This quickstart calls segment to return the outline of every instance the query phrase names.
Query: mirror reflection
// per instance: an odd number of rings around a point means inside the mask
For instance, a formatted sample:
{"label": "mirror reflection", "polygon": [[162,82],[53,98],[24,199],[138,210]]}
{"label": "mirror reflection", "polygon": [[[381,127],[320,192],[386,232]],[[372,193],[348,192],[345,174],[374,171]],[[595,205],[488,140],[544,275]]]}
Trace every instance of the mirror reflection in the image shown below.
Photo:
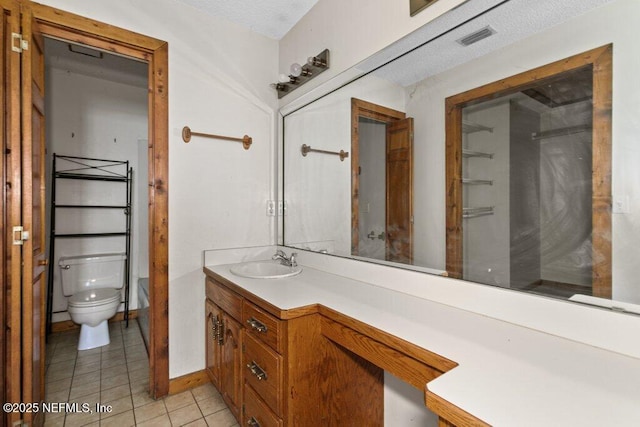
{"label": "mirror reflection", "polygon": [[[454,28],[434,37],[432,29],[443,23],[435,21],[410,36],[414,40],[423,33],[430,41],[384,66],[370,71],[371,64],[384,62],[399,46],[393,46],[359,66],[366,75],[284,117],[284,199],[287,205],[283,236],[285,245],[378,262],[533,293],[609,306],[601,299],[640,304],[640,286],[636,285],[637,244],[640,240],[640,152],[636,140],[639,133],[640,90],[635,76],[640,75],[640,59],[633,44],[639,34],[640,3],[634,0],[548,1],[534,2],[510,0],[481,11],[470,9],[478,4],[470,2],[442,17]],[[347,159],[324,153],[301,154],[302,144],[330,152],[350,152]],[[456,27],[455,19],[464,22],[472,12],[476,17]]]}

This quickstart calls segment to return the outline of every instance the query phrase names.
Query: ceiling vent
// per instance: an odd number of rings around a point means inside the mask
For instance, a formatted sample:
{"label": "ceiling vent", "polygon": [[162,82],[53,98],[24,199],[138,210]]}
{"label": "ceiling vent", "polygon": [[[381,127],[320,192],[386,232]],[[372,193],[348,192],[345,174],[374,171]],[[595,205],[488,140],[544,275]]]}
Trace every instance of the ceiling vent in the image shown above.
{"label": "ceiling vent", "polygon": [[457,40],[457,44],[458,43],[465,47],[475,43],[492,35],[497,32],[490,26],[485,27],[472,33]]}

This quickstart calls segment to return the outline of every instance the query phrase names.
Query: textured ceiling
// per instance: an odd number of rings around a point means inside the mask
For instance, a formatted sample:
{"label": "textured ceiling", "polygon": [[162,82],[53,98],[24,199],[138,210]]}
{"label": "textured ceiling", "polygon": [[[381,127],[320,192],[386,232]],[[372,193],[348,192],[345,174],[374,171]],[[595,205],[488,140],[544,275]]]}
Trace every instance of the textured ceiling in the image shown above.
{"label": "textured ceiling", "polygon": [[[146,63],[111,54],[107,52],[103,52],[101,58],[94,57],[72,52],[69,48],[69,43],[47,38],[45,38],[45,59],[47,68],[54,68],[102,79],[130,85],[144,88],[147,87],[148,75],[148,68]],[[92,49],[87,49],[99,55],[100,51]]]}
{"label": "textured ceiling", "polygon": [[215,16],[223,18],[241,25],[253,31],[274,39],[280,40],[319,0],[192,0],[177,0],[203,12]]}
{"label": "textured ceiling", "polygon": [[[356,66],[363,71],[369,71],[414,48],[411,52],[373,72],[376,76],[406,86],[455,67],[473,59],[480,57],[507,45],[565,21],[612,0],[535,0],[473,0],[426,25]],[[490,37],[468,47],[463,47],[455,41],[488,25],[498,32]],[[498,6],[493,9],[468,22],[465,20],[493,6]],[[419,47],[415,47],[428,40],[434,40]],[[445,36],[439,35],[452,28]]]}

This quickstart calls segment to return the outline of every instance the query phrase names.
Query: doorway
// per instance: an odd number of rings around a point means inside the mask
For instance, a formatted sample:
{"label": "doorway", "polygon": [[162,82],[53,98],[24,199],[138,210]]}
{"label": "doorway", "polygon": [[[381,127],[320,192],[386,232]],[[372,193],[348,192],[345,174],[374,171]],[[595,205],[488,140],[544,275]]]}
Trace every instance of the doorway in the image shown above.
{"label": "doorway", "polygon": [[[148,159],[149,229],[150,335],[149,392],[154,397],[166,396],[169,387],[168,366],[168,111],[167,87],[168,47],[165,42],[42,5],[25,1],[2,0],[3,14],[2,28],[3,39],[2,64],[4,69],[2,84],[2,105],[8,119],[3,122],[3,182],[11,191],[3,192],[3,241],[5,260],[3,271],[3,308],[7,325],[7,340],[3,342],[4,369],[3,377],[7,385],[5,401],[37,402],[43,399],[42,377],[44,372],[44,317],[43,280],[38,280],[46,262],[35,257],[34,240],[29,238],[29,233],[44,226],[44,188],[37,182],[43,178],[44,155],[36,156],[36,142],[45,132],[32,121],[35,110],[40,111],[31,90],[32,70],[42,66],[43,57],[30,47],[34,38],[46,37],[75,43],[139,60],[148,63]],[[18,414],[8,414],[8,422],[19,421]],[[39,423],[28,414],[21,421]],[[23,228],[13,233],[8,229],[18,224]]]}
{"label": "doorway", "polygon": [[450,276],[472,281],[568,298],[575,294],[584,294],[611,299],[611,46],[603,46],[446,99],[447,269]]}
{"label": "doorway", "polygon": [[[53,331],[59,331],[76,325],[70,319],[67,310],[67,300],[61,289],[59,257],[128,252],[126,264],[130,274],[128,307],[137,315],[137,285],[140,280],[148,278],[148,194],[146,183],[148,156],[148,64],[87,47],[44,37],[44,52],[46,99],[46,186],[48,218],[56,221],[55,227],[47,221],[47,235],[55,238],[47,243],[49,264],[48,321],[53,323]],[[130,185],[113,179],[126,176],[131,172]],[[75,173],[70,177],[64,177],[62,170]],[[98,180],[99,176],[102,170],[106,176]],[[53,179],[54,164],[57,178]],[[85,173],[92,176],[79,176]]]}
{"label": "doorway", "polygon": [[413,263],[413,118],[407,118],[405,113],[352,97],[351,119],[352,185],[352,255],[408,264]]}

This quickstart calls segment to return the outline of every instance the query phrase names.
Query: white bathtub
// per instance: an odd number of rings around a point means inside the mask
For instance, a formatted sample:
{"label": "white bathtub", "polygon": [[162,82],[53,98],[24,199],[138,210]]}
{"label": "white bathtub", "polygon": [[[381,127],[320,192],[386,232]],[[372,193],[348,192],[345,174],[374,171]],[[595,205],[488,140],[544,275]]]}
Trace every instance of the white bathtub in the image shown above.
{"label": "white bathtub", "polygon": [[141,332],[147,348],[149,347],[149,295],[148,278],[139,278],[138,283],[138,317],[137,317]]}

